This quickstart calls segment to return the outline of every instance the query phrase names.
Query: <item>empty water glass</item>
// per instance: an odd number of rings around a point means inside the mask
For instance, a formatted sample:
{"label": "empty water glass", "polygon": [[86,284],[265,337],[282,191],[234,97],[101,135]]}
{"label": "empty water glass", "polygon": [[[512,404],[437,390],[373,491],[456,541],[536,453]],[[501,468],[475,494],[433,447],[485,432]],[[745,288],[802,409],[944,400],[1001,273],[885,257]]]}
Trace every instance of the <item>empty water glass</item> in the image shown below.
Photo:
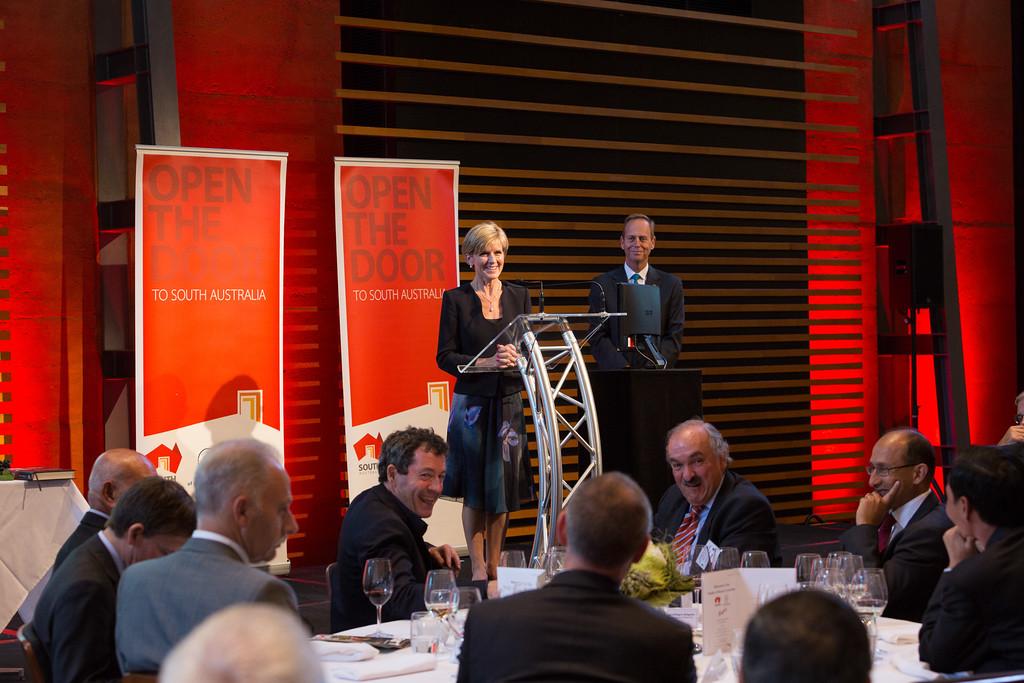
{"label": "empty water glass", "polygon": [[419,611],[411,613],[410,626],[410,644],[413,652],[434,654],[438,652],[440,644],[446,634],[441,619],[431,611]]}
{"label": "empty water glass", "polygon": [[820,572],[824,565],[822,558],[817,553],[805,553],[796,555],[795,564],[796,584],[802,589],[809,588],[813,583],[816,570]]}

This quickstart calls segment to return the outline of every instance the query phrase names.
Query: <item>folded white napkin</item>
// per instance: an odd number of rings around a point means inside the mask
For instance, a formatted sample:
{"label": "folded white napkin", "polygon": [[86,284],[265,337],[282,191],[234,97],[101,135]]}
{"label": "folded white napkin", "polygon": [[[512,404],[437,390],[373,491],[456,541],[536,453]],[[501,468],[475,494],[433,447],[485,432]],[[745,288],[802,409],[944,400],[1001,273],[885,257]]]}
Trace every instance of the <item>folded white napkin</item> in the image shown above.
{"label": "folded white napkin", "polygon": [[934,680],[940,675],[928,669],[928,664],[918,661],[916,656],[894,654],[889,660],[895,668],[902,673],[913,678],[915,680]]}
{"label": "folded white napkin", "polygon": [[717,652],[707,659],[707,665],[700,679],[700,683],[733,683],[738,679],[733,672],[728,653],[724,654],[720,652]]}
{"label": "folded white napkin", "polygon": [[919,643],[918,636],[920,626],[916,624],[910,626],[892,627],[880,627],[878,630],[878,640],[894,645],[909,645]]}
{"label": "folded white napkin", "polygon": [[343,643],[320,640],[312,640],[312,644],[318,658],[324,662],[353,662],[371,659],[378,655],[378,650],[367,643]]}
{"label": "folded white napkin", "polygon": [[432,670],[436,667],[436,660],[435,655],[428,653],[414,653],[410,651],[401,651],[364,661],[343,663],[337,662],[322,662],[325,677],[329,680],[368,680]]}

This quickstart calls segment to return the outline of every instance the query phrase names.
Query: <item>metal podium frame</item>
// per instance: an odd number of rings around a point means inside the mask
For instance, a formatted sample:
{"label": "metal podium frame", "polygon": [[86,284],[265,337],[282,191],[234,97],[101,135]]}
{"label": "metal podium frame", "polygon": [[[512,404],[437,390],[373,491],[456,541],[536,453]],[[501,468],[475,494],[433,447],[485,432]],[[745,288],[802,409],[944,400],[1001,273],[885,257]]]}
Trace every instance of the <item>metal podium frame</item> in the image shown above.
{"label": "metal podium frame", "polygon": [[[538,566],[553,540],[559,512],[570,500],[576,488],[588,478],[600,476],[602,469],[600,435],[597,414],[588,374],[580,346],[571,327],[573,323],[593,323],[584,343],[611,317],[623,317],[625,313],[604,313],[578,314],[521,314],[505,327],[485,348],[466,364],[458,366],[459,373],[503,372],[498,368],[475,366],[479,359],[495,355],[497,344],[514,344],[520,354],[517,364],[530,404],[538,449],[539,491],[537,523],[531,555],[531,566]],[[563,477],[561,449],[572,438],[576,438],[581,450],[580,457],[589,452],[590,462],[571,486]],[[581,412],[579,419],[572,423],[558,411],[558,405],[568,405]],[[563,389],[567,380],[576,376],[579,394],[578,399],[567,394]],[[542,340],[540,336],[549,332],[558,332],[560,340]]]}

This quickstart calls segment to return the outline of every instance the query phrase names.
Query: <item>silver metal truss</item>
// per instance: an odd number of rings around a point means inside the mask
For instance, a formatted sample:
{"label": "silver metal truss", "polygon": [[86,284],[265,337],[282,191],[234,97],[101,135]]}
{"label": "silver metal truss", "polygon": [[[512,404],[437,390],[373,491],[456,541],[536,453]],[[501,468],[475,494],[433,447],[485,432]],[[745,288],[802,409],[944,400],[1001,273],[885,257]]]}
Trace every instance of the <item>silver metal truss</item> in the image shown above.
{"label": "silver metal truss", "polygon": [[[458,367],[461,372],[487,371],[475,366],[477,359],[493,354],[497,343],[514,343],[519,351],[518,369],[523,379],[532,414],[538,451],[539,477],[538,517],[531,555],[531,564],[538,565],[554,541],[558,516],[580,484],[602,473],[602,465],[598,418],[587,370],[578,341],[571,327],[572,323],[595,322],[584,342],[609,318],[625,314],[540,314],[519,316],[467,365]],[[579,458],[587,464],[573,484],[567,481],[563,473],[562,450],[571,439],[579,445]],[[571,396],[565,387],[575,377],[578,396]]]}

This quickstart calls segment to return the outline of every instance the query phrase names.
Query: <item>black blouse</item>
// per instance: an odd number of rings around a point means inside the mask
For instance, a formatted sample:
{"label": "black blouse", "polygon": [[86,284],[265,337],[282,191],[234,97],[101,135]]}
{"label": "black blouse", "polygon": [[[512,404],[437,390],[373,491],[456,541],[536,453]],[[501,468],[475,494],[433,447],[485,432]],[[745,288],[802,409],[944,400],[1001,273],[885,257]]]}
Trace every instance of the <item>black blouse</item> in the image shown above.
{"label": "black blouse", "polygon": [[460,374],[457,366],[466,364],[478,353],[506,326],[519,315],[530,312],[530,301],[528,289],[517,285],[504,285],[500,297],[502,318],[493,320],[484,318],[481,300],[469,282],[457,288],[445,291],[442,298],[441,312],[436,360],[439,368],[456,377],[455,393],[478,396],[501,396],[521,391],[523,387],[518,371],[495,372]]}

